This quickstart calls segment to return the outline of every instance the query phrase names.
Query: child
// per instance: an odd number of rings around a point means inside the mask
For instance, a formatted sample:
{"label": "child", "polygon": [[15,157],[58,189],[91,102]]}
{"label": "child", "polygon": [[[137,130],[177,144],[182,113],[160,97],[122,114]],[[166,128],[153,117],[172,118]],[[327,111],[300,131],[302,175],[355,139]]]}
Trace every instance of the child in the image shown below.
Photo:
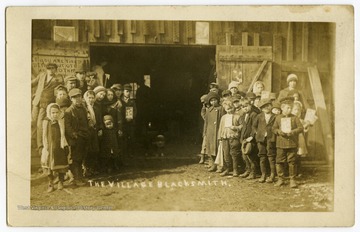
{"label": "child", "polygon": [[202,95],[200,99],[202,105],[201,114],[201,120],[200,124],[203,125],[199,128],[201,128],[202,140],[202,145],[200,155],[200,159],[199,164],[204,164],[205,162],[205,157],[207,152],[206,151],[206,136],[204,132],[204,122],[207,109],[209,107],[207,103],[206,104],[207,99],[207,95],[205,94],[206,95]]}
{"label": "child", "polygon": [[[260,158],[260,163],[261,177],[259,180],[260,183],[264,183],[265,181],[269,183],[273,183],[275,176],[275,157],[276,155],[274,147],[272,128],[275,119],[275,115],[271,113],[272,104],[271,103],[271,99],[261,99],[259,103],[259,107],[262,111],[262,113],[258,114],[254,122],[253,126],[256,133],[255,139],[257,143],[258,149],[258,155]],[[270,176],[266,181],[266,163],[268,159],[270,170]]]}
{"label": "child", "polygon": [[[255,143],[254,136],[254,131],[252,126],[257,115],[252,109],[252,104],[251,106],[250,100],[245,98],[241,100],[241,102],[244,113],[240,118],[240,125],[242,125],[242,127],[240,131],[240,142],[243,146],[248,143],[250,143],[252,148],[254,148]],[[245,178],[249,180],[251,179],[255,179],[256,175],[255,170],[256,172],[256,158],[255,160],[256,150],[254,149],[250,149],[252,150],[248,154],[242,153],[242,157],[245,163],[245,170],[246,170],[242,175],[241,173],[240,177]]]}
{"label": "child", "polygon": [[232,96],[233,96],[239,92],[238,87],[240,83],[236,81],[232,81],[229,83],[228,90],[230,90]]}
{"label": "child", "polygon": [[134,146],[135,126],[135,122],[137,114],[137,110],[135,101],[129,97],[132,90],[132,86],[129,84],[125,84],[124,87],[123,94],[121,98],[122,109],[121,110],[122,115],[123,139],[123,146],[124,154],[129,155],[127,156],[132,157],[134,152]]}
{"label": "child", "polygon": [[281,106],[279,102],[278,101],[274,101],[272,104],[272,108],[271,110],[274,115],[278,115],[281,114]]}
{"label": "child", "polygon": [[303,131],[303,127],[301,123],[297,117],[291,114],[292,109],[294,100],[293,101],[293,97],[287,97],[280,100],[281,106],[282,114],[278,115],[275,120],[272,130],[275,135],[276,133],[276,146],[277,150],[276,163],[276,168],[278,175],[278,180],[275,185],[280,186],[284,184],[284,164],[287,163],[289,167],[290,185],[291,188],[296,188],[297,184],[295,180],[296,162],[296,156],[298,144],[298,135]]}
{"label": "child", "polygon": [[257,96],[261,96],[262,91],[265,89],[265,85],[264,82],[260,81],[256,81],[253,86],[253,93]]}
{"label": "child", "polygon": [[244,110],[243,112],[242,107],[240,101],[242,99],[241,95],[237,94],[236,94],[232,97],[232,101],[234,108],[235,112],[233,113],[236,114],[240,116],[242,116],[244,114]]}
{"label": "child", "polygon": [[54,90],[54,95],[56,99],[68,98],[68,93],[66,87],[62,85],[58,85]]}
{"label": "child", "polygon": [[75,76],[77,80],[78,84],[77,84],[79,89],[84,93],[88,90],[87,84],[85,80],[85,70],[81,68],[75,70]]}
{"label": "child", "polygon": [[233,177],[239,176],[238,167],[238,156],[240,153],[240,149],[239,132],[242,126],[241,127],[239,120],[241,115],[234,114],[234,106],[230,100],[226,100],[223,102],[223,106],[226,112],[227,113],[221,117],[218,135],[218,140],[220,141],[224,156],[224,162],[225,170],[219,175],[224,176],[228,175],[231,170],[233,170]]}
{"label": "child", "polygon": [[64,78],[65,85],[66,87],[68,92],[72,89],[77,87],[77,81],[76,77],[72,76],[68,76]]}
{"label": "child", "polygon": [[207,102],[210,106],[206,112],[205,117],[204,132],[206,136],[206,145],[207,153],[209,157],[209,164],[210,168],[207,171],[212,172],[216,171],[217,167],[214,162],[215,158],[217,154],[217,146],[218,148],[217,140],[217,136],[219,125],[220,120],[223,113],[222,107],[219,104],[220,98],[218,94],[213,92],[209,92],[207,96]]}
{"label": "child", "polygon": [[111,87],[111,89],[113,89],[115,93],[115,96],[118,101],[120,101],[121,96],[123,93],[123,89],[121,84],[113,84]]}
{"label": "child", "polygon": [[83,104],[82,94],[80,89],[74,88],[69,91],[69,96],[72,103],[70,107],[65,110],[65,117],[64,115],[65,123],[65,133],[67,141],[71,147],[71,153],[72,163],[70,166],[72,172],[74,176],[74,185],[85,185],[83,178],[82,171],[82,167],[83,161],[86,155],[86,151],[88,143],[89,133],[89,128],[88,124],[87,111]]}
{"label": "child", "polygon": [[88,91],[89,90],[94,90],[98,85],[99,87],[99,81],[97,77],[97,73],[95,72],[87,72],[86,75],[85,79]]}
{"label": "child", "polygon": [[258,114],[262,112],[261,111],[258,107],[257,108],[254,104],[256,100],[258,97],[252,92],[248,92],[247,94],[246,92],[246,97],[249,101],[251,105],[251,110],[256,113]]}
{"label": "child", "polygon": [[58,186],[58,190],[63,189],[64,176],[68,169],[68,161],[67,157],[68,153],[68,144],[65,137],[65,128],[63,119],[59,118],[60,114],[60,107],[55,103],[50,103],[47,107],[46,111],[47,115],[43,122],[43,148],[42,152],[41,161],[44,172],[48,175],[49,183],[47,191],[49,193],[54,191],[54,187],[53,182],[55,172],[58,173],[59,179]]}
{"label": "child", "polygon": [[99,167],[97,166],[99,161],[98,158],[99,148],[98,133],[97,122],[94,109],[95,97],[95,93],[93,90],[89,90],[84,93],[84,96],[85,104],[87,111],[88,122],[89,128],[89,141],[87,153],[86,157],[84,161],[85,172],[84,175],[86,176],[90,176],[98,173]]}
{"label": "child", "polygon": [[294,101],[294,105],[291,113],[297,117],[298,117],[304,128],[304,131],[299,134],[299,139],[298,137],[299,144],[296,159],[296,174],[297,176],[301,176],[301,171],[300,173],[301,165],[301,157],[305,157],[307,154],[308,153],[306,143],[304,134],[308,131],[310,124],[310,123],[301,119],[302,107],[302,106],[301,102],[297,101]]}
{"label": "child", "polygon": [[112,173],[114,169],[117,169],[116,165],[118,162],[120,149],[119,148],[117,136],[117,131],[114,127],[114,121],[111,115],[105,115],[103,118],[104,127],[103,132],[102,138],[100,146],[101,155],[104,162],[105,167],[108,173]]}

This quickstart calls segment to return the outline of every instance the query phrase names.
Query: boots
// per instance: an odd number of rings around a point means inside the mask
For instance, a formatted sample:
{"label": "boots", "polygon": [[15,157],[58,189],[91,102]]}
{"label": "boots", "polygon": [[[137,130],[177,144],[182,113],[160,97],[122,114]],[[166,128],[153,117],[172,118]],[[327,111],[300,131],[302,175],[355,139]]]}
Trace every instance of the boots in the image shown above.
{"label": "boots", "polygon": [[205,160],[205,155],[204,154],[200,154],[200,159],[199,164],[204,164]]}
{"label": "boots", "polygon": [[245,178],[249,176],[250,172],[249,170],[246,170],[243,174],[239,175],[240,177]]}
{"label": "boots", "polygon": [[296,165],[292,164],[289,164],[289,169],[290,183],[290,187],[293,188],[297,188],[297,184],[295,180],[295,178],[296,172],[295,174],[296,169]]}
{"label": "boots", "polygon": [[56,189],[61,190],[65,187],[63,187],[64,177],[64,173],[59,173],[58,178],[59,176],[58,188]]}
{"label": "boots", "polygon": [[285,184],[284,181],[284,167],[282,163],[280,164],[276,164],[276,168],[278,175],[278,180],[275,185],[276,186],[281,186]]}
{"label": "boots", "polygon": [[249,180],[251,180],[256,178],[255,173],[254,171],[251,171],[247,177],[244,179]]}
{"label": "boots", "polygon": [[50,193],[54,191],[55,190],[53,184],[53,179],[54,179],[52,174],[48,175],[48,181],[49,179],[47,192]]}
{"label": "boots", "polygon": [[273,183],[275,178],[275,174],[276,170],[275,165],[275,158],[272,156],[268,157],[268,158],[270,169],[270,174],[271,172],[270,177],[265,181],[268,183]]}
{"label": "boots", "polygon": [[219,175],[221,176],[225,176],[229,174],[229,169],[227,168]]}
{"label": "boots", "polygon": [[273,183],[275,179],[275,174],[273,173],[271,173],[269,177],[266,179],[266,183]]}
{"label": "boots", "polygon": [[262,156],[260,158],[260,165],[261,175],[262,173],[260,180],[259,178],[259,183],[264,183],[266,178],[266,158],[268,157]]}
{"label": "boots", "polygon": [[215,164],[212,156],[210,156],[209,159],[209,165],[210,167],[208,169],[209,172],[215,172],[217,168],[217,165]]}

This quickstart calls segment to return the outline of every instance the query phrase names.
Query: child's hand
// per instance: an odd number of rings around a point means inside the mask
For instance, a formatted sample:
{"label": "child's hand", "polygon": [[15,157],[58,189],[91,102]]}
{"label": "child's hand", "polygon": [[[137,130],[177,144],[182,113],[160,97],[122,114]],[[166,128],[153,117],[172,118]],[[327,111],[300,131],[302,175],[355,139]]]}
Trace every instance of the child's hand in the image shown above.
{"label": "child's hand", "polygon": [[99,130],[98,132],[98,136],[102,136],[103,133],[102,130]]}

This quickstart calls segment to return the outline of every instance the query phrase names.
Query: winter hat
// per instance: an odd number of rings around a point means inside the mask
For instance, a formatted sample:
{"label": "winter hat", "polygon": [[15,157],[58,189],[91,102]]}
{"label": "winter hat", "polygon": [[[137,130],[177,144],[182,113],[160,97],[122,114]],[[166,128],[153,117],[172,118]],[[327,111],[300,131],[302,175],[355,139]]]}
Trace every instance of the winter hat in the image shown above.
{"label": "winter hat", "polygon": [[111,120],[109,121],[113,122],[113,119],[111,115],[105,115],[103,118],[104,122],[107,121]]}
{"label": "winter hat", "polygon": [[71,98],[78,95],[82,95],[82,94],[81,90],[77,88],[74,88],[70,90],[68,96],[69,94],[70,99]]}
{"label": "winter hat", "polygon": [[261,108],[269,104],[273,104],[272,103],[271,99],[267,98],[263,99],[261,99],[258,104],[258,107]]}
{"label": "winter hat", "polygon": [[132,90],[132,86],[130,84],[126,84],[123,86],[123,90],[126,90],[131,91]]}
{"label": "winter hat", "polygon": [[203,95],[200,97],[201,104],[202,103],[206,102],[207,94]]}
{"label": "winter hat", "polygon": [[238,89],[238,86],[240,83],[236,81],[231,81],[228,87],[229,91],[231,88],[235,88],[234,87]]}
{"label": "winter hat", "polygon": [[102,91],[106,92],[106,88],[102,86],[99,86],[95,87],[93,91],[96,93],[94,94],[96,94]]}
{"label": "winter hat", "polygon": [[277,109],[281,109],[280,103],[278,101],[274,101],[272,104],[272,109],[277,108]]}
{"label": "winter hat", "polygon": [[210,106],[210,100],[214,98],[216,98],[219,102],[220,100],[220,98],[218,94],[214,92],[212,92],[210,91],[207,96],[207,102]]}
{"label": "winter hat", "polygon": [[296,81],[297,83],[298,79],[297,75],[293,74],[289,74],[287,78],[287,83],[289,83],[291,81]]}
{"label": "winter hat", "polygon": [[113,84],[111,87],[111,89],[116,90],[122,90],[122,85],[120,84]]}
{"label": "winter hat", "polygon": [[253,100],[256,99],[257,95],[256,97],[255,93],[251,92],[247,92],[249,93],[246,93],[246,98]]}
{"label": "winter hat", "polygon": [[224,90],[222,93],[222,97],[225,97],[227,95],[231,95],[231,91],[229,90]]}
{"label": "winter hat", "polygon": [[61,107],[67,107],[71,105],[71,104],[70,100],[66,97],[67,98],[57,98],[56,100],[56,104],[57,104]]}

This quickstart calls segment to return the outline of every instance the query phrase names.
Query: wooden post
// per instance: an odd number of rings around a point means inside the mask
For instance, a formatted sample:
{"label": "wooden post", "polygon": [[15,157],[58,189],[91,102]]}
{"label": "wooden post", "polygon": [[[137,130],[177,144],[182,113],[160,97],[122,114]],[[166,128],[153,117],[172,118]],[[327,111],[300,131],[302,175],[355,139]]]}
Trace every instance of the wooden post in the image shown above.
{"label": "wooden post", "polygon": [[226,31],[225,37],[226,35],[226,45],[232,45],[231,39],[232,37],[231,33],[227,32]]}
{"label": "wooden post", "polygon": [[308,23],[304,22],[303,24],[302,22],[302,60],[303,62],[307,62],[308,60],[308,46],[309,34]]}
{"label": "wooden post", "polygon": [[180,42],[180,24],[179,26],[180,22],[178,21],[174,21],[173,24],[173,42],[176,43]]}
{"label": "wooden post", "polygon": [[259,33],[254,33],[254,41],[253,46],[259,46],[260,44],[260,42]]}
{"label": "wooden post", "polygon": [[287,49],[286,54],[286,58],[288,61],[292,61],[293,59],[293,49],[294,45],[293,36],[293,26],[291,22],[288,23],[287,34],[287,43],[286,45]]}
{"label": "wooden post", "polygon": [[279,92],[281,89],[281,77],[282,53],[282,36],[279,34],[274,34],[273,39],[273,62],[272,83],[273,89],[272,87],[272,92]]}
{"label": "wooden post", "polygon": [[248,32],[242,32],[242,46],[248,46]]}
{"label": "wooden post", "polygon": [[326,151],[327,155],[327,160],[330,165],[334,164],[333,163],[334,157],[334,142],[332,134],[331,124],[329,118],[326,107],[324,94],[323,92],[319,74],[317,67],[313,66],[308,68],[309,78],[313,96],[316,109],[320,124],[321,124],[322,134],[324,141]]}
{"label": "wooden post", "polygon": [[99,38],[100,36],[100,20],[95,20],[94,23],[94,36],[95,38]]}

